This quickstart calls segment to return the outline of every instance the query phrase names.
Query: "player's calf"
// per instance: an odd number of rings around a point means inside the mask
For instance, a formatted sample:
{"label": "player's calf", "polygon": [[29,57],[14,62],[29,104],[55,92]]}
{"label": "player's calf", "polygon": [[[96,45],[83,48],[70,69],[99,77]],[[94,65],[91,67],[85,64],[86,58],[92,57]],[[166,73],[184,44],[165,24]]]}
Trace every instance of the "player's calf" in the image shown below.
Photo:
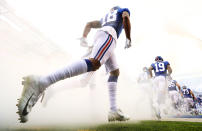
{"label": "player's calf", "polygon": [[88,72],[98,70],[101,65],[99,61],[91,58],[92,59],[87,59],[78,61],[74,63],[55,72],[43,77],[43,76],[38,77],[36,76],[31,76],[25,77],[23,83],[22,81],[23,86],[23,90],[21,98],[19,100],[17,105],[18,109],[18,113],[20,117],[20,122],[25,122],[29,119],[27,119],[28,115],[31,111],[32,108],[38,100],[46,88],[52,84],[56,83],[58,81],[75,76]]}

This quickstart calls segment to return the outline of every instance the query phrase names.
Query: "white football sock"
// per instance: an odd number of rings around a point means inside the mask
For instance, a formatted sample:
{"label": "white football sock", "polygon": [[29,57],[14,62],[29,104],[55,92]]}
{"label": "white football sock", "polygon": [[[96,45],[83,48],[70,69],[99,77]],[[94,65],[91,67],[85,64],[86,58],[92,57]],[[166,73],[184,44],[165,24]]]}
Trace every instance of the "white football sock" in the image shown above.
{"label": "white football sock", "polygon": [[87,70],[88,67],[85,60],[81,60],[79,61],[78,61],[72,64],[57,71],[52,73],[51,74],[41,78],[41,82],[45,84],[47,86],[48,86],[57,82],[57,81],[64,80],[64,79],[79,75],[84,73],[88,71]]}
{"label": "white football sock", "polygon": [[110,103],[110,107],[111,111],[117,111],[116,102],[116,92],[117,82],[108,82],[109,96]]}

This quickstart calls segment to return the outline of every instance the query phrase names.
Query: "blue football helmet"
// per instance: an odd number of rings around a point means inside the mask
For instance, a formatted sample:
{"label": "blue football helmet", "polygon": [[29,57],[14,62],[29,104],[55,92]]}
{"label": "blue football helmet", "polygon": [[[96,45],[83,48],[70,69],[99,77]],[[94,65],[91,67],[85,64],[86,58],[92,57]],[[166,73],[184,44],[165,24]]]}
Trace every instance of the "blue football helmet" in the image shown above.
{"label": "blue football helmet", "polygon": [[116,10],[121,8],[119,6],[115,6],[111,9]]}
{"label": "blue football helmet", "polygon": [[119,6],[115,6],[111,8],[110,11],[113,12],[115,10],[117,10],[121,8]]}
{"label": "blue football helmet", "polygon": [[185,86],[182,86],[182,89],[187,89],[187,86],[183,85]]}
{"label": "blue football helmet", "polygon": [[155,59],[155,61],[163,61],[163,58],[160,56],[156,56]]}

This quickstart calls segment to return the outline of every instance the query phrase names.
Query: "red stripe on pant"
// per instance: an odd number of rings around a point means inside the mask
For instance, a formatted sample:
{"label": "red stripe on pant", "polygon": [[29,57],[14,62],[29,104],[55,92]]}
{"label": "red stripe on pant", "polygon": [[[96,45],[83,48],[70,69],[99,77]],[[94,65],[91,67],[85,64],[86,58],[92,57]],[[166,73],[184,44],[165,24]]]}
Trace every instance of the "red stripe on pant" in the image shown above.
{"label": "red stripe on pant", "polygon": [[110,38],[107,43],[100,52],[97,58],[95,59],[98,59],[99,61],[99,59],[102,55],[105,50],[108,46],[112,40],[112,39],[111,35]]}

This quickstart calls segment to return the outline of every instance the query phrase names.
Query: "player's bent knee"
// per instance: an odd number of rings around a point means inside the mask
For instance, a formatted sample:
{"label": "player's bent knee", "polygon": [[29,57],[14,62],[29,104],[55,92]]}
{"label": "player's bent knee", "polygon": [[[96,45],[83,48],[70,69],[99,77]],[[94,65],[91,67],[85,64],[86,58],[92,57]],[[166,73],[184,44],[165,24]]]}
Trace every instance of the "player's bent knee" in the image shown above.
{"label": "player's bent knee", "polygon": [[94,71],[95,71],[100,68],[101,65],[99,60],[94,59],[92,58],[88,58],[90,59],[85,59],[86,63],[88,68],[87,67],[87,72]]}
{"label": "player's bent knee", "polygon": [[110,72],[110,76],[109,77],[108,82],[117,82],[118,80],[119,73],[119,69],[117,69],[115,70]]}
{"label": "player's bent knee", "polygon": [[120,72],[119,69],[117,69],[115,70],[110,72],[110,75],[115,76],[119,76]]}

